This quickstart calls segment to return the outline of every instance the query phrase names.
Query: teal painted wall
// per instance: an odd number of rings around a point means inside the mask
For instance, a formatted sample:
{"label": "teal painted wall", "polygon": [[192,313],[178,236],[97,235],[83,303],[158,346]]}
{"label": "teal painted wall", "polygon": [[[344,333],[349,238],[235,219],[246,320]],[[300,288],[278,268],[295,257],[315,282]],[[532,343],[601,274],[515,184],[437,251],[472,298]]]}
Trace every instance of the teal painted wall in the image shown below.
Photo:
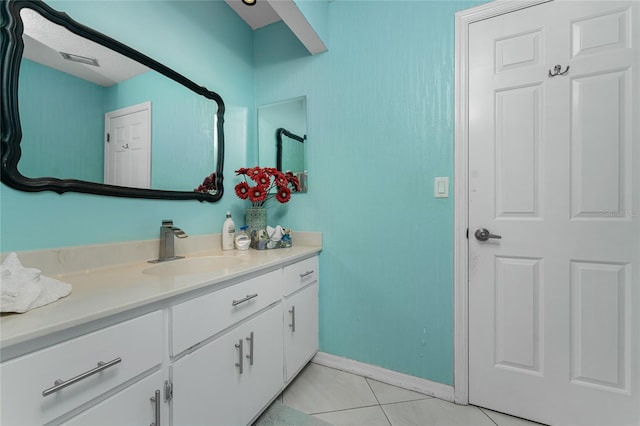
{"label": "teal painted wall", "polygon": [[[22,159],[19,164],[19,172],[28,177],[48,176],[101,182],[103,178],[103,153],[104,105],[105,95],[103,87],[25,59],[21,64],[20,71],[21,80],[29,83],[19,86],[19,111],[23,136],[21,145]],[[71,152],[78,161],[67,161]],[[73,122],[69,122],[68,117],[73,117]]]}
{"label": "teal painted wall", "polygon": [[47,1],[52,7],[67,12],[71,17],[132,47],[176,70],[197,83],[220,93],[226,103],[225,132],[227,145],[225,163],[227,192],[222,201],[214,204],[191,201],[136,200],[68,193],[61,195],[49,192],[29,193],[15,191],[0,184],[0,251],[4,252],[123,241],[144,240],[157,238],[161,219],[172,218],[177,225],[192,235],[220,232],[226,210],[231,210],[235,218],[243,215],[244,207],[233,195],[233,170],[247,164],[248,150],[248,136],[254,132],[255,122],[249,112],[254,110],[253,57],[253,32],[223,1],[121,1],[117,2],[97,0],[93,1]]}
{"label": "teal painted wall", "polygon": [[329,6],[330,2],[325,0],[317,1],[319,0],[294,0],[294,1],[301,12],[313,28],[317,35],[321,38],[325,45],[327,45],[329,40],[330,35],[328,22],[329,20]]}
{"label": "teal painted wall", "polygon": [[309,193],[296,195],[283,221],[296,228],[324,231],[324,248],[321,259],[320,316],[320,342],[322,351],[450,385],[453,378],[453,199],[433,199],[433,177],[454,175],[454,12],[479,4],[461,1],[333,1],[328,6],[329,51],[310,58],[299,43],[290,40],[282,23],[259,29],[256,38],[256,103],[260,105],[307,94]]}

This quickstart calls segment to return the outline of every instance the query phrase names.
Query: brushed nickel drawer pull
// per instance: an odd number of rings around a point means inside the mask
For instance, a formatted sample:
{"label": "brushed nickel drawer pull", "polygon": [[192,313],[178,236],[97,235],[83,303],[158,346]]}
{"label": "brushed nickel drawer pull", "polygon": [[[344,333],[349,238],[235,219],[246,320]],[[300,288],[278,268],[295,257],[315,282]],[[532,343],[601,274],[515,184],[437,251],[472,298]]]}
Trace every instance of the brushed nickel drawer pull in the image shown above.
{"label": "brushed nickel drawer pull", "polygon": [[155,421],[149,425],[152,426],[161,426],[160,419],[160,390],[156,390],[154,396],[150,398],[150,401],[154,403],[154,413]]}
{"label": "brushed nickel drawer pull", "polygon": [[239,368],[239,374],[243,374],[243,339],[239,339],[239,341],[235,346],[235,347],[238,351],[238,362],[234,365]]}
{"label": "brushed nickel drawer pull", "polygon": [[108,362],[98,362],[97,367],[80,374],[68,380],[64,381],[59,379],[54,382],[54,386],[50,388],[44,390],[42,393],[43,396],[47,396],[69,386],[100,372],[109,368],[121,362],[123,360],[119,357],[115,359]]}
{"label": "brushed nickel drawer pull", "polygon": [[310,270],[303,273],[299,274],[300,278],[304,278],[314,273],[314,270]]}
{"label": "brushed nickel drawer pull", "polygon": [[249,354],[245,357],[250,360],[249,361],[249,365],[252,366],[254,362],[254,331],[250,332],[250,336],[245,339],[249,342]]}
{"label": "brushed nickel drawer pull", "polygon": [[292,306],[290,310],[288,311],[291,315],[291,323],[289,324],[289,328],[290,326],[292,332],[294,332],[296,331],[295,320],[295,306]]}
{"label": "brushed nickel drawer pull", "polygon": [[258,296],[258,295],[256,292],[255,294],[249,295],[241,299],[232,301],[232,306],[236,306],[240,304],[250,300]]}

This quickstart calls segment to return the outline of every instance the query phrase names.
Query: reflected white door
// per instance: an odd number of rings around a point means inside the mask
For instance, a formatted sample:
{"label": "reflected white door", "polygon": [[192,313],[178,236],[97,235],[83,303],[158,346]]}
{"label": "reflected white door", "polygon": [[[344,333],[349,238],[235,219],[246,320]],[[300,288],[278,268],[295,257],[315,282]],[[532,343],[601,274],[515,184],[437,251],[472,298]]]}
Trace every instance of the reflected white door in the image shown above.
{"label": "reflected white door", "polygon": [[[546,423],[562,425],[640,425],[640,66],[639,62],[640,2],[586,1],[555,1],[471,24],[469,35],[469,403]],[[481,227],[503,237],[481,241],[473,234]]]}
{"label": "reflected white door", "polygon": [[142,104],[136,105],[110,112],[105,115],[105,127],[107,131],[105,143],[104,183],[107,184],[139,188],[151,188],[151,182],[151,106],[150,101]]}

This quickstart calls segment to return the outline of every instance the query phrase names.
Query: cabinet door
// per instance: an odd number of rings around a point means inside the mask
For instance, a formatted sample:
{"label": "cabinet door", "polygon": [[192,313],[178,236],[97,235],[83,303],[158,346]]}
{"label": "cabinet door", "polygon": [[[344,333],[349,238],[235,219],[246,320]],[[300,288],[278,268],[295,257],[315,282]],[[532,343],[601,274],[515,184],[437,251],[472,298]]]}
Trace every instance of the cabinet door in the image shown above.
{"label": "cabinet door", "polygon": [[285,344],[285,368],[286,374],[285,378],[287,382],[291,380],[318,350],[318,285],[317,282],[300,291],[289,298],[285,302],[284,340]]}
{"label": "cabinet door", "polygon": [[[245,363],[244,370],[248,385],[241,389],[242,395],[240,404],[248,408],[241,411],[239,424],[249,424],[270,401],[284,389],[283,370],[284,361],[282,324],[283,320],[282,304],[279,304],[255,319],[249,324],[243,328],[242,336],[249,337],[253,331],[254,347],[252,355],[251,353],[250,342],[245,341]],[[250,358],[253,354],[253,366]]]}
{"label": "cabinet door", "polygon": [[162,372],[159,371],[127,388],[63,424],[69,426],[83,426],[87,425],[98,426],[121,426],[158,424],[160,419],[156,419],[156,403],[162,404],[163,398],[161,394],[158,402],[150,400],[155,396],[155,392],[163,390]]}
{"label": "cabinet door", "polygon": [[[173,425],[247,425],[283,386],[282,373],[283,358],[282,335],[282,304],[277,304],[263,313],[175,362],[172,368],[174,391],[172,403]],[[253,353],[249,339],[253,331]],[[249,359],[253,354],[253,366]]]}

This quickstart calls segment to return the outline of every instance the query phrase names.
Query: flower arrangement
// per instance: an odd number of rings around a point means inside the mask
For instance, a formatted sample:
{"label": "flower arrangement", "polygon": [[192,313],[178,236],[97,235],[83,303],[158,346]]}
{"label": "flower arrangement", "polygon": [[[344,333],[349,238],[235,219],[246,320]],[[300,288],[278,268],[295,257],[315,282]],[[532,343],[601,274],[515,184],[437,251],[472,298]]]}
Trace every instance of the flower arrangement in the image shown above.
{"label": "flower arrangement", "polygon": [[[263,207],[269,199],[274,198],[281,203],[287,203],[290,199],[292,191],[297,192],[300,188],[299,179],[291,172],[284,173],[274,168],[262,168],[257,166],[252,168],[242,168],[236,171],[236,175],[244,177],[244,181],[239,183],[235,187],[235,192],[240,199],[249,199],[253,207]],[[272,192],[275,188],[276,192]]]}
{"label": "flower arrangement", "polygon": [[213,172],[203,180],[202,184],[198,186],[198,187],[194,189],[195,192],[210,193],[216,191],[217,191],[216,178],[216,174],[217,173]]}

